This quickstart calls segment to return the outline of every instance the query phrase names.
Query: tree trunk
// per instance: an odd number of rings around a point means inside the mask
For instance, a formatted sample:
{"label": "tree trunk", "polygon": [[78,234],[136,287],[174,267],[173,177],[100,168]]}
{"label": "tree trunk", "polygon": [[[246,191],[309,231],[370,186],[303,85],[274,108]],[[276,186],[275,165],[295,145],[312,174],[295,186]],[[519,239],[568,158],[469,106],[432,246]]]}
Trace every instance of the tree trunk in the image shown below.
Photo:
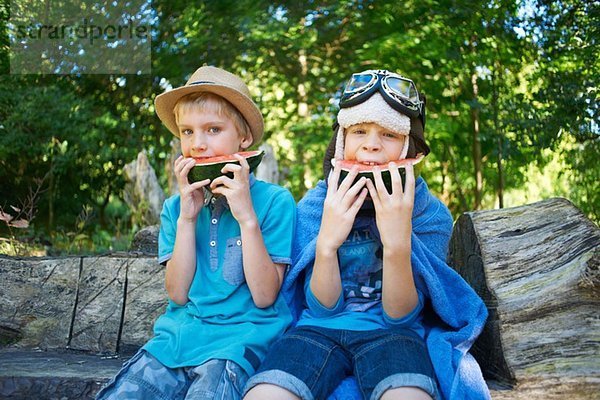
{"label": "tree trunk", "polygon": [[47,225],[49,231],[53,231],[54,227],[54,210],[55,188],[54,160],[54,153],[55,139],[53,136],[52,140],[50,154],[50,167],[48,172],[49,176],[48,187],[48,220]]}
{"label": "tree trunk", "polygon": [[487,379],[495,381],[502,387],[514,389],[493,394],[493,399],[597,399],[600,392],[600,342],[597,335],[600,330],[600,229],[566,199],[555,198],[520,207],[465,213],[457,221],[450,244],[449,263],[470,283],[485,302],[489,311],[487,324],[472,350]]}
{"label": "tree trunk", "polygon": [[503,167],[502,163],[503,155],[503,151],[502,147],[503,137],[499,127],[498,90],[497,81],[498,83],[497,71],[499,68],[496,64],[492,78],[492,84],[493,96],[492,100],[493,104],[493,118],[495,134],[497,138],[497,160],[498,182],[497,190],[498,202],[498,207],[503,209],[504,205],[503,198],[504,184]]}
{"label": "tree trunk", "polygon": [[482,155],[480,137],[480,123],[479,118],[477,74],[475,71],[471,76],[471,81],[473,93],[473,104],[471,107],[472,133],[472,152],[474,167],[475,186],[474,195],[475,200],[472,208],[476,210],[481,208],[483,184],[482,173]]}
{"label": "tree trunk", "polygon": [[461,205],[461,210],[465,211],[469,209],[468,208],[467,201],[465,197],[462,189],[462,185],[460,184],[459,179],[458,173],[456,165],[457,165],[456,158],[452,146],[447,146],[449,157],[450,170],[454,176],[454,180],[456,183],[456,192],[459,199],[460,207]]}
{"label": "tree trunk", "polygon": [[[298,61],[300,65],[300,79],[297,87],[298,99],[298,110],[299,120],[303,123],[307,122],[310,118],[308,106],[308,99],[306,86],[308,70],[306,51],[303,49],[299,49]],[[301,160],[302,164],[306,164],[304,146],[304,140],[295,140],[296,151],[297,157]],[[310,173],[307,168],[299,187],[300,193],[305,193],[307,188],[305,183],[306,181],[306,174]]]}

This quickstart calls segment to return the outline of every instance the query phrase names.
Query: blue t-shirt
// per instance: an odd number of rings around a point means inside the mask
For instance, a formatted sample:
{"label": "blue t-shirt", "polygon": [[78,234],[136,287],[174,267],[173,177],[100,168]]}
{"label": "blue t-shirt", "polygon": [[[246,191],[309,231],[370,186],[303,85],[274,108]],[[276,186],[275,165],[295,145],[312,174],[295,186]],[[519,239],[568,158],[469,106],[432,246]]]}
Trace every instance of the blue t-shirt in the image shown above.
{"label": "blue t-shirt", "polygon": [[321,304],[310,288],[310,282],[313,270],[312,266],[307,272],[305,283],[305,292],[307,307],[302,313],[297,326],[318,326],[326,328],[363,331],[396,327],[405,327],[413,330],[422,336],[424,332],[421,313],[424,302],[424,296],[418,291],[418,304],[408,315],[397,319],[388,316],[383,309],[382,296],[383,249],[373,217],[357,217],[348,237],[337,252],[342,284],[342,292],[337,302],[332,308],[328,308]]}
{"label": "blue t-shirt", "polygon": [[[254,373],[272,341],[284,332],[292,320],[289,308],[281,295],[273,305],[262,309],[255,306],[243,272],[240,226],[230,211],[225,196],[210,198],[198,215],[196,227],[196,271],[188,293],[189,302],[182,306],[170,301],[164,314],[157,319],[154,326],[154,337],[143,347],[168,367],[197,366],[211,359],[223,359],[235,361],[250,375]],[[274,263],[290,264],[296,205],[289,191],[276,185],[257,180],[250,175],[250,193],[267,251]],[[159,262],[164,263],[171,258],[174,246],[178,219],[180,212],[180,195],[175,195],[166,200],[161,215],[161,226],[159,236]]]}

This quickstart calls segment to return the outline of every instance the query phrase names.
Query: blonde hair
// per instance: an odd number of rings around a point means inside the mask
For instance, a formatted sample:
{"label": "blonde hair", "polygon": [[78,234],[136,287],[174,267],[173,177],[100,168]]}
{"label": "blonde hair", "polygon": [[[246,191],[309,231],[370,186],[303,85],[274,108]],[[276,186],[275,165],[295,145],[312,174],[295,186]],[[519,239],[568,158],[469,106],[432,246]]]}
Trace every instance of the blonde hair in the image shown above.
{"label": "blonde hair", "polygon": [[180,114],[192,111],[204,112],[208,110],[215,112],[221,117],[225,117],[231,120],[240,137],[245,138],[253,138],[251,130],[246,120],[240,112],[227,100],[220,96],[210,92],[195,92],[184,96],[178,100],[174,107],[173,112],[175,116],[176,125],[179,125],[179,118]]}

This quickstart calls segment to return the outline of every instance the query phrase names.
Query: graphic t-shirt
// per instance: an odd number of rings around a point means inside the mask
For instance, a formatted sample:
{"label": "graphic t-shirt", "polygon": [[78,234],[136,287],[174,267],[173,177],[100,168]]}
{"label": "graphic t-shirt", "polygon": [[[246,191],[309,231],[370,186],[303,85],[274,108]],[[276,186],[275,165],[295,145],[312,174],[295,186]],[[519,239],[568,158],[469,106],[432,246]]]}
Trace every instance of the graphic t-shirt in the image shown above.
{"label": "graphic t-shirt", "polygon": [[310,288],[310,279],[312,275],[312,267],[307,273],[305,284],[305,293],[308,308],[304,310],[298,322],[297,326],[311,325],[334,329],[357,330],[363,330],[385,329],[398,326],[411,328],[423,336],[423,327],[421,323],[421,311],[423,307],[423,295],[418,291],[419,300],[418,304],[412,312],[401,318],[395,319],[387,315],[383,309],[382,298],[383,249],[373,217],[358,217],[348,237],[338,250],[338,259],[340,267],[342,286],[342,292],[336,304],[331,308],[324,307],[314,295]]}

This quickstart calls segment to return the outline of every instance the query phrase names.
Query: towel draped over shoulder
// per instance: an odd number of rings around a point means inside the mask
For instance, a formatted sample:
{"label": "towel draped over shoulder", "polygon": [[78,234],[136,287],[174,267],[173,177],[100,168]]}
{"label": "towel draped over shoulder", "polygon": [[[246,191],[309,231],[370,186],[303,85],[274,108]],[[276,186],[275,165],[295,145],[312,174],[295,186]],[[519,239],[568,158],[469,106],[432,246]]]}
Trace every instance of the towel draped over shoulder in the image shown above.
{"label": "towel draped over shoulder", "polygon": [[[416,182],[413,216],[412,249],[411,259],[415,284],[427,299],[425,312],[433,315],[425,315],[425,339],[436,374],[442,396],[446,399],[491,399],[490,395],[478,364],[468,351],[483,328],[487,317],[487,310],[482,300],[457,272],[446,264],[447,251],[453,223],[452,217],[445,205],[430,193],[425,181],[419,177]],[[315,256],[317,235],[319,231],[327,187],[325,181],[320,181],[315,188],[310,190],[298,204],[296,231],[292,255],[292,265],[283,283],[282,293],[291,308],[295,319],[300,315],[304,302],[303,282],[305,268],[312,266]],[[355,378],[347,378],[336,390],[330,399],[361,399]]]}

